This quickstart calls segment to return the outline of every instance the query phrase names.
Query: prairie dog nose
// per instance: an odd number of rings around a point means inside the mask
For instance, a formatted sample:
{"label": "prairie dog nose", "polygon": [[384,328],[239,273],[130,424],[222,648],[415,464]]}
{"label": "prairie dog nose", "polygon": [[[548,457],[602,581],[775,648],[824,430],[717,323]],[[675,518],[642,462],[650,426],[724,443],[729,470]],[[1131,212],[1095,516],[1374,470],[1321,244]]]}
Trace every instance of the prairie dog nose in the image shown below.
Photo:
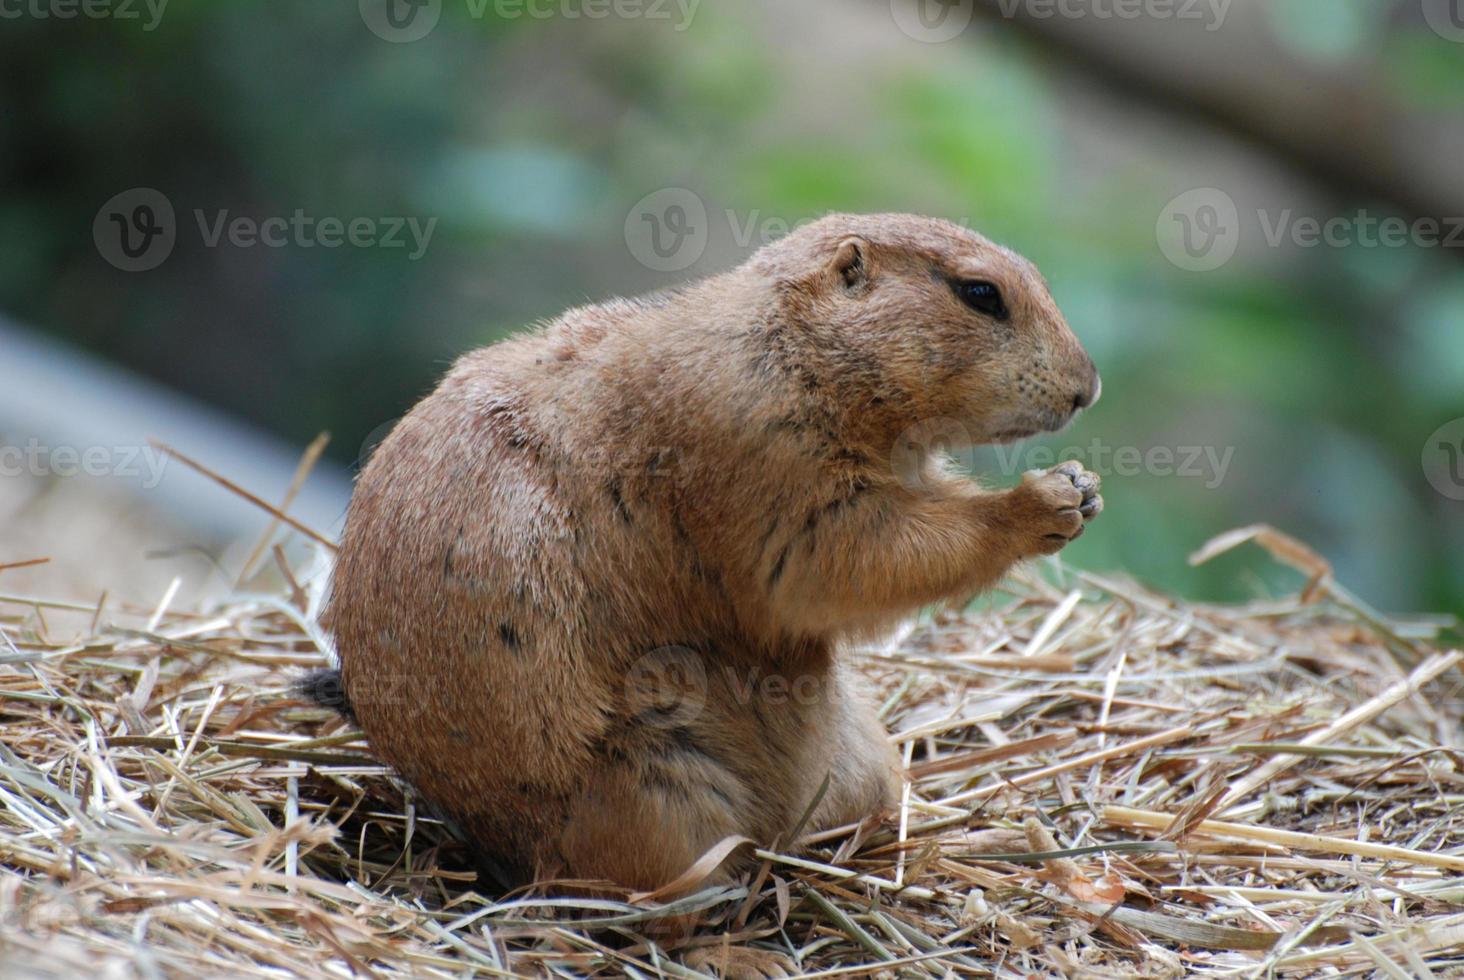
{"label": "prairie dog nose", "polygon": [[1090,407],[1098,401],[1101,395],[1102,385],[1101,378],[1094,368],[1091,373],[1091,378],[1088,389],[1080,392],[1073,398],[1073,410],[1076,411]]}

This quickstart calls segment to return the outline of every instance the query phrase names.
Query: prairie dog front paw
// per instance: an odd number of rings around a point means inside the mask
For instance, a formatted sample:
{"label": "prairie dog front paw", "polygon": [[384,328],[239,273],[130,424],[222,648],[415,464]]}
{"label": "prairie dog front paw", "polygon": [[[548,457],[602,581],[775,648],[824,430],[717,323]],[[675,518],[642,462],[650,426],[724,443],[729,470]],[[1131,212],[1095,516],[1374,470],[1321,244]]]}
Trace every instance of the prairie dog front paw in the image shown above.
{"label": "prairie dog front paw", "polygon": [[1102,511],[1103,501],[1099,491],[1101,484],[1099,476],[1075,461],[1067,461],[1047,471],[1033,470],[1024,474],[1022,483],[1012,491],[1017,525],[1025,540],[1024,554],[1053,554],[1082,534],[1088,521]]}

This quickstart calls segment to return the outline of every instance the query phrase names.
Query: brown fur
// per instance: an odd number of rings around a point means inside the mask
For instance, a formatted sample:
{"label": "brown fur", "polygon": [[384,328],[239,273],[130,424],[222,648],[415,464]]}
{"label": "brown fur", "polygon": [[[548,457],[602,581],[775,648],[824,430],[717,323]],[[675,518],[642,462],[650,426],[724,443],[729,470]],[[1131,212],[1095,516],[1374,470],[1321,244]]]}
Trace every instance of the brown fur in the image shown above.
{"label": "brown fur", "polygon": [[[450,816],[489,859],[519,878],[552,873],[648,888],[668,882],[728,834],[769,842],[790,831],[828,774],[831,783],[811,828],[854,822],[888,807],[899,788],[899,763],[872,708],[834,653],[841,640],[881,630],[926,604],[979,592],[1020,559],[1060,549],[1101,506],[1094,477],[1071,464],[996,493],[942,473],[936,455],[908,443],[936,418],[985,443],[1059,427],[1096,394],[1097,375],[1031,263],[969,231],[942,221],[902,215],[831,215],[764,248],[738,269],[664,294],[579,308],[538,329],[465,355],[380,446],[359,479],[349,513],[327,621],[338,643],[346,695],[377,752]],[[1012,314],[1002,323],[963,306],[948,280],[985,278],[999,285]]]}

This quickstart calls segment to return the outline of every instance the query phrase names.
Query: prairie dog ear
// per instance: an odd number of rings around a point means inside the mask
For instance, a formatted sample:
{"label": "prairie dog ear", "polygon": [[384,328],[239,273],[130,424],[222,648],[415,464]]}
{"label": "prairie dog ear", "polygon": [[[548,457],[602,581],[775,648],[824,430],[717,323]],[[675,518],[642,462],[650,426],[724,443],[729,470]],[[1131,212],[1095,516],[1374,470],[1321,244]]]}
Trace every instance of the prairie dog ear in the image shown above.
{"label": "prairie dog ear", "polygon": [[832,270],[846,288],[858,288],[867,283],[871,275],[869,246],[865,240],[856,236],[843,239],[836,250],[831,265]]}

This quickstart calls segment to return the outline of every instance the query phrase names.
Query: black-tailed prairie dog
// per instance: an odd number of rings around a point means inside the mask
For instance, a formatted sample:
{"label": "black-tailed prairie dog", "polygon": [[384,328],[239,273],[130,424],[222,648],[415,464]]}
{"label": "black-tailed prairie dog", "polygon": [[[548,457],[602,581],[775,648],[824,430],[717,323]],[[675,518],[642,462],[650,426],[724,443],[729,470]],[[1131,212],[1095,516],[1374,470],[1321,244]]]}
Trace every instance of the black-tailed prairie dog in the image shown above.
{"label": "black-tailed prairie dog", "polygon": [[829,779],[807,829],[844,825],[884,811],[897,799],[902,769],[876,713],[839,657],[840,643],[884,630],[928,604],[977,594],[1022,559],[1058,551],[1101,509],[1097,477],[1071,462],[994,492],[947,472],[931,438],[997,443],[1061,427],[1098,396],[1098,375],[1029,261],[949,222],[904,215],[831,215],[798,229],[731,271],[659,294],[577,308],[538,328],[463,356],[378,448],[356,482],[325,620],[337,644],[344,695],[374,749],[452,821],[505,883],[557,876],[649,889],[674,879],[717,843],[734,834],[767,844],[788,834]]}

